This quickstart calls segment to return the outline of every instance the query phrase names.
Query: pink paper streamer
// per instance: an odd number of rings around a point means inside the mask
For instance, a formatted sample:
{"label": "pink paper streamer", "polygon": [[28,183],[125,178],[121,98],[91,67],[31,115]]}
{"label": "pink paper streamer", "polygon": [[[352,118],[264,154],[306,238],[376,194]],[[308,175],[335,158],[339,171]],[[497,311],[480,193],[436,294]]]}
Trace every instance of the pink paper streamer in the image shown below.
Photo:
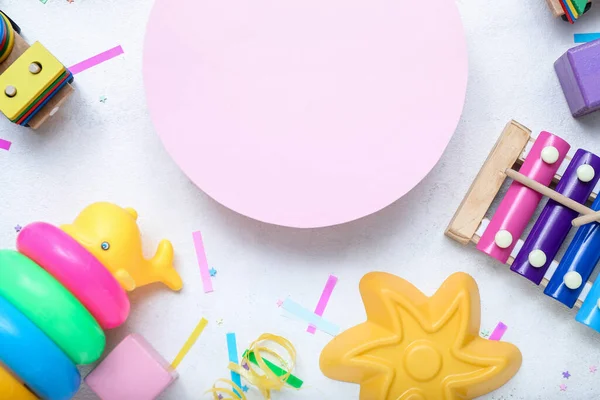
{"label": "pink paper streamer", "polygon": [[[322,316],[336,284],[338,279],[335,275],[330,275],[327,281],[320,298],[317,305],[315,309],[315,314]],[[312,334],[315,334],[316,330],[315,326],[311,324],[307,329],[307,333],[308,332]]]}
{"label": "pink paper streamer", "polygon": [[499,322],[489,338],[489,340],[499,341],[507,330],[507,326],[503,323]]}
{"label": "pink paper streamer", "polygon": [[97,65],[120,55],[125,53],[120,45],[99,54],[76,64],[68,68],[70,72],[74,75],[86,70]]}
{"label": "pink paper streamer", "polygon": [[200,231],[195,231],[197,232],[193,232],[193,238],[199,267],[204,291],[206,293],[212,292],[213,290],[212,282],[209,270],[201,233]]}
{"label": "pink paper streamer", "polygon": [[9,150],[11,146],[11,142],[7,140],[1,139],[0,140],[0,149],[7,150],[7,151]]}

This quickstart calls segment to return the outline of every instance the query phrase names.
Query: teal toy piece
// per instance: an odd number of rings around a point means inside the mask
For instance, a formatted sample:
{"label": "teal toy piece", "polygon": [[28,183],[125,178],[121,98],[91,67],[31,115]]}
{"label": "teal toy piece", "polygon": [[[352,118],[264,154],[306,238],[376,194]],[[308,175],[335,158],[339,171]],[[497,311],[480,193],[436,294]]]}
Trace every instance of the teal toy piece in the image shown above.
{"label": "teal toy piece", "polygon": [[80,385],[81,377],[75,365],[51,340],[19,311],[0,295],[0,362],[2,363],[22,379],[25,384],[38,396],[46,400],[69,400],[74,396]]}

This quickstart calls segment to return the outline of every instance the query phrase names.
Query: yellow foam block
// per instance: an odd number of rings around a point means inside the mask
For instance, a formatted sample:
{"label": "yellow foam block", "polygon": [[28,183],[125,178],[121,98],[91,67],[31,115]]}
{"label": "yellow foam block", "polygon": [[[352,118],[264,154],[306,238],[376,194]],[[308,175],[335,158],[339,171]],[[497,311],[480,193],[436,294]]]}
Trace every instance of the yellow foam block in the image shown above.
{"label": "yellow foam block", "polygon": [[573,3],[572,4],[571,0],[566,0],[567,7],[568,7],[573,15],[575,19],[579,18],[579,14]]}
{"label": "yellow foam block", "polygon": [[16,379],[0,364],[0,399],[21,400],[37,400],[37,397],[28,390]]}
{"label": "yellow foam block", "polygon": [[522,360],[521,354],[515,345],[504,342],[487,340],[479,337],[480,319],[480,305],[478,288],[473,278],[464,273],[456,273],[448,278],[432,297],[427,297],[407,281],[391,274],[380,272],[371,272],[360,281],[360,290],[366,310],[367,321],[344,332],[333,339],[322,351],[320,359],[321,370],[328,378],[361,384],[360,400],[423,400],[427,399],[466,400],[486,394],[502,386],[518,371]]}
{"label": "yellow foam block", "polygon": [[[35,42],[32,46],[23,53],[5,72],[0,75],[0,110],[5,116],[11,120],[15,119],[21,113],[64,72],[64,67],[40,42]],[[39,63],[42,67],[40,72],[36,74],[30,73],[29,68],[32,63]],[[5,89],[9,86],[13,86],[16,90],[16,95],[13,97],[6,96]]]}

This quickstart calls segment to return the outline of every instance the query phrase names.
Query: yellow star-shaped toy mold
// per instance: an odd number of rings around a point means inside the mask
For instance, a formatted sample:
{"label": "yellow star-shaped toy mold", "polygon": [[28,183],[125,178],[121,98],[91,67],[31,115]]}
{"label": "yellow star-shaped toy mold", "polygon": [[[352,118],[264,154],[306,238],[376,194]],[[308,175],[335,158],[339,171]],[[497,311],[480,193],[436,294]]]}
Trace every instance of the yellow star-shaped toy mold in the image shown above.
{"label": "yellow star-shaped toy mold", "polygon": [[519,349],[510,343],[486,340],[479,336],[480,322],[480,300],[477,285],[473,278],[464,273],[456,273],[449,277],[432,297],[427,297],[407,281],[388,273],[373,272],[364,276],[360,283],[360,289],[367,315],[367,321],[348,330],[333,339],[323,350],[320,357],[320,366],[323,373],[332,379],[360,384],[360,400],[438,400],[471,399],[497,389],[513,377],[520,367],[522,359]]}

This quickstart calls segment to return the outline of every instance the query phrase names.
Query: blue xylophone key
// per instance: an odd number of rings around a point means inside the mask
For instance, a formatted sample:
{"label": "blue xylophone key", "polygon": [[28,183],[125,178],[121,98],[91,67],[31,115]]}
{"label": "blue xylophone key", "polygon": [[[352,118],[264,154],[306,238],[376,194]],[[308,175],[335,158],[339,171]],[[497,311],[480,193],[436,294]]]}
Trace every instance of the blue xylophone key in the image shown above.
{"label": "blue xylophone key", "polygon": [[586,297],[580,310],[577,314],[575,319],[579,322],[599,332],[600,332],[600,279],[596,279],[590,291]]}
{"label": "blue xylophone key", "polygon": [[[565,254],[543,293],[553,298],[572,308],[576,302],[588,279],[596,265],[600,259],[600,223],[590,223],[579,228],[576,233]],[[600,210],[600,196],[598,196],[590,208],[597,211]]]}

